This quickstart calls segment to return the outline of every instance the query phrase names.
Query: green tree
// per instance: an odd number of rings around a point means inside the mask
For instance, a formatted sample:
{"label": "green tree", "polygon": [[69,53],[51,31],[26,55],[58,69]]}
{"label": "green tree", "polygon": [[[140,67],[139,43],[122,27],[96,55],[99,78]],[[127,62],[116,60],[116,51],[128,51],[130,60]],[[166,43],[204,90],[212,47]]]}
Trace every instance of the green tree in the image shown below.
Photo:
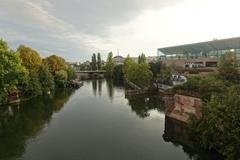
{"label": "green tree", "polygon": [[55,81],[57,87],[66,87],[67,82],[68,78],[68,75],[66,71],[65,70],[61,70],[56,72]]}
{"label": "green tree", "polygon": [[50,72],[47,65],[41,65],[39,71],[39,81],[40,81],[43,92],[46,93],[50,91],[53,91],[54,89],[55,84],[54,82],[54,78],[52,74]]}
{"label": "green tree", "polygon": [[193,119],[191,125],[192,130],[195,136],[197,136],[198,141],[203,148],[210,150],[215,150],[224,155],[227,159],[232,160],[238,159],[240,155],[240,116],[239,118],[240,112],[240,86],[232,86],[223,93],[213,95],[210,101],[204,109],[203,112],[203,117],[201,120]]}
{"label": "green tree", "polygon": [[130,59],[130,55],[128,55],[124,62],[123,67],[123,73],[126,74],[130,66],[135,63],[131,57]]}
{"label": "green tree", "polygon": [[76,74],[75,70],[71,67],[69,66],[67,69],[68,79],[69,81],[75,79],[76,78]]}
{"label": "green tree", "polygon": [[97,70],[97,63],[96,59],[96,55],[95,52],[92,56],[92,60],[91,67],[92,65],[92,70]]}
{"label": "green tree", "polygon": [[25,68],[21,63],[21,58],[20,60],[19,54],[9,49],[9,48],[6,42],[1,39],[0,40],[0,103],[5,103],[8,101],[7,97],[10,91],[17,88],[20,85],[27,82],[28,71]]}
{"label": "green tree", "polygon": [[138,63],[141,64],[142,63],[146,63],[146,58],[145,54],[141,53],[143,54],[139,55],[138,59]]}
{"label": "green tree", "polygon": [[101,70],[102,69],[102,65],[101,54],[99,52],[97,55],[97,66],[98,70]]}
{"label": "green tree", "polygon": [[38,72],[36,71],[38,71],[41,64],[42,64],[42,60],[38,52],[26,46],[22,45],[20,45],[17,50],[20,54],[20,58],[22,59],[22,64],[30,71]]}
{"label": "green tree", "polygon": [[44,59],[44,64],[47,65],[48,65],[50,71],[53,75],[57,74],[55,73],[61,70],[66,70],[68,66],[67,65],[64,59],[61,57],[54,55],[52,55]]}
{"label": "green tree", "polygon": [[113,72],[113,76],[114,80],[123,80],[124,75],[123,72],[123,65],[116,65],[114,68]]}
{"label": "green tree", "polygon": [[39,81],[38,76],[36,72],[31,71],[28,78],[26,85],[24,88],[24,95],[28,97],[33,97],[38,96],[42,94],[42,90],[41,85]]}
{"label": "green tree", "polygon": [[115,65],[113,59],[113,55],[111,51],[108,55],[107,62],[105,67],[106,71],[106,75],[108,78],[112,78],[113,76],[113,70]]}
{"label": "green tree", "polygon": [[127,70],[126,74],[125,75],[126,78],[130,81],[137,84],[138,85],[143,86],[141,87],[148,86],[151,79],[152,79],[153,75],[149,68],[149,65],[146,63],[136,64],[138,63],[134,63],[132,64],[131,64]]}
{"label": "green tree", "polygon": [[224,53],[226,54],[222,56],[220,61],[219,63],[218,70],[219,74],[221,77],[223,79],[227,81],[232,82],[238,83],[240,80],[240,74],[238,68],[238,62],[236,58],[236,54],[232,52],[227,52],[229,53]]}

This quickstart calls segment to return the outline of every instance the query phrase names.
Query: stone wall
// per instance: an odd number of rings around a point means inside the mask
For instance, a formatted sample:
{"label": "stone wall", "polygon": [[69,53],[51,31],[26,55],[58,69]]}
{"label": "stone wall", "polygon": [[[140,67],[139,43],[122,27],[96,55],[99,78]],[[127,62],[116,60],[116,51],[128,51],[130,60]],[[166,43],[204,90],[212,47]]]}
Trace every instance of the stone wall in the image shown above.
{"label": "stone wall", "polygon": [[193,115],[197,117],[197,118],[201,118],[202,116],[202,105],[203,107],[202,100],[199,98],[193,97],[184,95],[176,94],[171,98],[169,98],[165,99],[166,109],[166,116],[180,121],[186,123],[188,123],[190,115]]}

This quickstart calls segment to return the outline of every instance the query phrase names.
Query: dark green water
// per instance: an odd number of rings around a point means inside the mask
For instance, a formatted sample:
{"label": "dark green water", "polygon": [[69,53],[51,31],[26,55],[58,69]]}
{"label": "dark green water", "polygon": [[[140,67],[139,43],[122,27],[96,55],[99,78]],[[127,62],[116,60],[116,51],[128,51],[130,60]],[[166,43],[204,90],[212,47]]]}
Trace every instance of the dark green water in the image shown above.
{"label": "dark green water", "polygon": [[99,160],[174,160],[203,159],[212,159],[211,155],[193,150],[187,146],[191,146],[191,142],[188,142],[183,129],[172,121],[168,119],[165,120],[164,109],[163,103],[160,97],[154,96],[125,98],[124,89],[120,84],[115,84],[101,80],[85,82],[83,87],[75,91],[57,91],[54,96],[41,98],[23,102],[19,106],[0,107],[0,160]]}

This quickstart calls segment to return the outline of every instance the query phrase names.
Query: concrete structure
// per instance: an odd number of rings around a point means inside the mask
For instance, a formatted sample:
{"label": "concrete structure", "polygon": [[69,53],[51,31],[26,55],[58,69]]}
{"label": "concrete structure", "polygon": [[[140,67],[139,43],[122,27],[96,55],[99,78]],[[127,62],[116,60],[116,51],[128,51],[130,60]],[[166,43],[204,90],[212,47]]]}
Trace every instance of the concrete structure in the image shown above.
{"label": "concrete structure", "polygon": [[77,78],[82,80],[91,79],[99,79],[104,78],[104,76],[106,72],[105,70],[98,70],[96,71],[76,71],[77,77]]}

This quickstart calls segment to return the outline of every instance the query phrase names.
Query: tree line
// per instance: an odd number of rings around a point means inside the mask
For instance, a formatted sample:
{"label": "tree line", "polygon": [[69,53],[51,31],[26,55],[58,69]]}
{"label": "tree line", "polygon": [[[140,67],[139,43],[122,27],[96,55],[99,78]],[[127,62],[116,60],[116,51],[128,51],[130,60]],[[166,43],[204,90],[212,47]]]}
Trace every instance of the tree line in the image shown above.
{"label": "tree line", "polygon": [[54,55],[44,58],[42,58],[38,52],[24,45],[20,45],[16,51],[10,49],[8,45],[5,41],[1,39],[0,42],[0,96],[0,104],[4,104],[9,102],[9,96],[14,93],[20,92],[19,95],[26,97],[33,97],[37,96],[54,91],[55,88],[64,88],[68,86],[71,80],[75,78],[75,72],[66,62],[63,58],[58,56]]}

